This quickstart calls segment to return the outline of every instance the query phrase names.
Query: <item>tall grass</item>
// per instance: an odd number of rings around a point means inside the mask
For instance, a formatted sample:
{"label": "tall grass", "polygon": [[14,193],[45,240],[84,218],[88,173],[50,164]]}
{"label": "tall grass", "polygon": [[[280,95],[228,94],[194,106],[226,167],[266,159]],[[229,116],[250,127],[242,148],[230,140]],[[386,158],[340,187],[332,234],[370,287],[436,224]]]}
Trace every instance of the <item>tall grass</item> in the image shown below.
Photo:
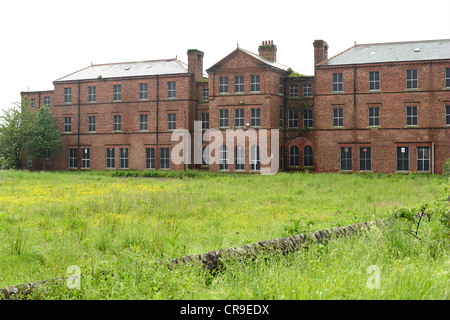
{"label": "tall grass", "polygon": [[[378,239],[376,235],[334,242],[316,252],[312,250],[283,258],[262,258],[253,264],[229,262],[225,271],[212,278],[197,268],[183,267],[170,271],[154,262],[184,255],[195,254],[293,234],[387,217],[397,209],[416,206],[422,201],[430,202],[441,198],[448,183],[444,177],[427,175],[340,175],[336,174],[280,173],[274,176],[217,174],[203,172],[151,173],[159,179],[144,177],[145,172],[43,172],[39,173],[0,171],[0,287],[65,275],[68,265],[78,265],[85,276],[82,290],[55,289],[55,293],[44,298],[130,299],[265,298],[339,298],[363,296],[376,299],[390,296],[399,275],[394,262],[405,268],[405,257],[418,268],[419,275],[409,278],[409,282],[424,281],[423,296],[443,297],[447,292],[440,294],[426,286],[423,273],[445,275],[447,244],[437,237],[435,242],[421,242],[404,232],[396,233],[390,231]],[[389,290],[382,294],[380,290],[366,292],[367,267],[368,263],[381,266],[384,281],[389,281]],[[435,258],[422,265],[418,262],[434,250]],[[428,234],[438,234],[439,228],[430,224]],[[316,265],[324,271],[323,276],[317,272]],[[408,296],[402,293],[391,297]]]}

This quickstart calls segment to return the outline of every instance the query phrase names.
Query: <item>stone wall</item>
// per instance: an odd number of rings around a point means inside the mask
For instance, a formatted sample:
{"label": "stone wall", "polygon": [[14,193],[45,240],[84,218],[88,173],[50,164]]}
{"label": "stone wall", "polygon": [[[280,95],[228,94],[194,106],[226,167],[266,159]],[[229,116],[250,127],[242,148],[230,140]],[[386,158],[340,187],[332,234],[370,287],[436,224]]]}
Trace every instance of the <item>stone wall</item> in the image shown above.
{"label": "stone wall", "polygon": [[[347,226],[339,227],[286,237],[279,238],[271,240],[258,242],[241,246],[216,251],[212,251],[202,254],[179,257],[167,262],[169,268],[185,264],[196,264],[200,265],[207,270],[214,271],[221,268],[223,259],[230,259],[251,260],[264,253],[277,254],[285,254],[307,248],[310,245],[316,243],[326,244],[329,239],[345,237],[368,231],[375,226],[386,224],[386,220],[382,219],[380,220],[355,224]],[[54,284],[63,281],[67,281],[66,277],[52,279],[41,281],[37,281],[14,286],[9,286],[0,290],[0,300],[13,300],[22,299],[36,290],[44,288],[45,284],[52,283]],[[165,264],[162,261],[158,264]]]}

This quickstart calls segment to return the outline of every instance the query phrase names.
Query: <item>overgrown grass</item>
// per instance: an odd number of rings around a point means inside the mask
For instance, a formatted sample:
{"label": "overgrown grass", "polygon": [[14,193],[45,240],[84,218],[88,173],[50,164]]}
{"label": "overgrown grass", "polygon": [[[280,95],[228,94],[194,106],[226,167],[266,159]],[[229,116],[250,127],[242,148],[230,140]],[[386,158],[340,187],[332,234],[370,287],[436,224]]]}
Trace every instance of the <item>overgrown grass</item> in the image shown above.
{"label": "overgrown grass", "polygon": [[[228,262],[225,270],[213,277],[198,268],[182,267],[170,270],[153,262],[310,231],[388,217],[397,210],[416,207],[423,201],[431,202],[440,199],[448,190],[448,180],[443,177],[428,175],[393,175],[280,173],[274,176],[218,174],[194,171],[150,173],[160,179],[146,178],[150,172],[24,172],[0,171],[0,287],[66,275],[67,266],[78,265],[84,275],[81,290],[68,290],[64,285],[40,298],[103,299],[337,299],[367,298],[371,299],[424,298],[448,298],[448,245],[441,220],[422,223],[428,240],[419,240],[400,230],[405,225],[360,237],[331,242],[325,247],[318,246],[311,250],[284,257],[263,257],[254,263]],[[367,268],[376,264],[381,270],[382,287],[377,290],[367,290]]]}

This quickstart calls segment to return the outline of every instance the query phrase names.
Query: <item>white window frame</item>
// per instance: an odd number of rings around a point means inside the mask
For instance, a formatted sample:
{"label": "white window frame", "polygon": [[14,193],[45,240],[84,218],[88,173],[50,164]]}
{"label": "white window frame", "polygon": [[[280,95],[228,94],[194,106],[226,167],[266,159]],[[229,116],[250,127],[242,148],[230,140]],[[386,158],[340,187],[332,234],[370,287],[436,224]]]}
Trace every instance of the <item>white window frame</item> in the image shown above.
{"label": "white window frame", "polygon": [[312,85],[310,84],[304,84],[303,87],[303,96],[306,97],[311,97],[312,95]]}
{"label": "white window frame", "polygon": [[89,86],[88,89],[88,102],[93,103],[97,102],[96,101],[96,86]]}
{"label": "white window frame", "polygon": [[171,131],[176,130],[176,113],[168,113],[168,131]]}
{"label": "white window frame", "polygon": [[64,88],[64,102],[65,104],[69,104],[72,103],[72,98],[71,100],[72,95],[72,91],[71,89],[73,88],[69,87],[68,88]]}
{"label": "white window frame", "polygon": [[106,169],[115,169],[115,148],[107,148],[106,151]]}
{"label": "white window frame", "polygon": [[119,149],[120,151],[119,159],[120,165],[120,169],[128,169],[129,167],[129,149],[127,148],[121,148]]}
{"label": "white window frame", "polygon": [[219,127],[222,128],[228,128],[228,109],[219,109]]}
{"label": "white window frame", "polygon": [[139,127],[140,131],[148,131],[148,115],[146,114],[140,114],[139,116],[140,120],[139,123]]}
{"label": "white window frame", "polygon": [[235,82],[234,86],[235,90],[235,94],[240,94],[244,93],[244,76],[235,76]]}
{"label": "white window frame", "polygon": [[259,93],[260,91],[260,75],[251,75],[250,88],[250,92],[253,93]]}
{"label": "white window frame", "polygon": [[343,92],[343,73],[333,73],[332,90],[334,92]]}
{"label": "white window frame", "polygon": [[245,113],[244,109],[240,108],[241,109],[235,109],[235,128],[242,128],[245,126],[244,111]]}
{"label": "white window frame", "polygon": [[252,108],[251,111],[251,123],[250,121],[251,127],[254,127],[259,128],[261,125],[261,109],[259,108]]}
{"label": "white window frame", "polygon": [[227,94],[229,93],[228,82],[228,77],[219,77],[219,94]]}
{"label": "white window frame", "polygon": [[169,81],[168,84],[168,99],[176,99],[176,81]]}
{"label": "white window frame", "polygon": [[113,115],[113,131],[118,132],[122,131],[121,130],[121,115]]}
{"label": "white window frame", "polygon": [[89,116],[88,119],[88,132],[95,132],[96,130],[96,116]]}
{"label": "white window frame", "polygon": [[148,100],[148,83],[140,83],[139,86],[140,88],[139,92],[140,100]]}
{"label": "white window frame", "polygon": [[113,101],[120,101],[122,100],[121,93],[122,92],[121,88],[121,84],[115,84],[117,85],[113,85]]}

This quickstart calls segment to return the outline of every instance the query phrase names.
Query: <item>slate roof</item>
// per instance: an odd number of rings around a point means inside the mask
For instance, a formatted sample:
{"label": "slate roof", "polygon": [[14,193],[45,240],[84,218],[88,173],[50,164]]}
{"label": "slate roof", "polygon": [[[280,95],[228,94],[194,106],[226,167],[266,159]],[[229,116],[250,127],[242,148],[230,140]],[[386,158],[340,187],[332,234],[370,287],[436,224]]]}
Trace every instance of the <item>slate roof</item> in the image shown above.
{"label": "slate roof", "polygon": [[171,59],[167,60],[159,60],[135,62],[122,63],[100,64],[92,65],[83,69],[58,79],[54,82],[88,80],[97,79],[100,75],[103,79],[112,78],[117,78],[141,76],[170,75],[179,74],[184,74],[189,73],[188,68],[186,64],[176,59]]}
{"label": "slate roof", "polygon": [[417,41],[370,44],[358,44],[335,56],[317,65],[319,66],[327,66],[344,65],[363,64],[378,63],[395,62],[420,61],[450,59],[450,39],[437,40]]}

